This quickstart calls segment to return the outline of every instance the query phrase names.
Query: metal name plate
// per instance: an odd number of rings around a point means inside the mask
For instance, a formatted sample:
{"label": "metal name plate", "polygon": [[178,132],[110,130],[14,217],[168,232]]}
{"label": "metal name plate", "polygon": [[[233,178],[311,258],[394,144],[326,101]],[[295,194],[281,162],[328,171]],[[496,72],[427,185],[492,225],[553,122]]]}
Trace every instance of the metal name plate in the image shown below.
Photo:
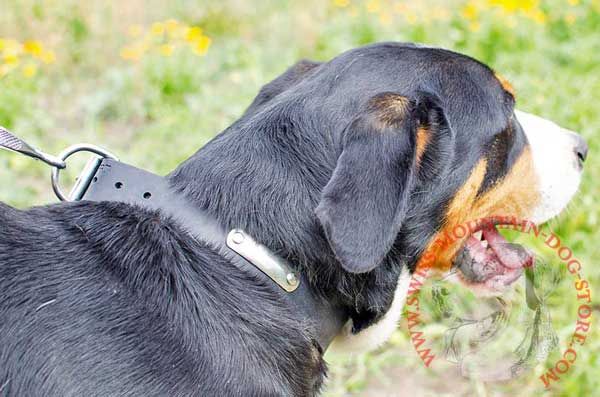
{"label": "metal name plate", "polygon": [[259,269],[287,292],[292,292],[298,288],[300,281],[298,277],[289,266],[272,253],[268,248],[258,243],[249,235],[240,229],[233,229],[228,233],[226,242],[228,247],[240,255]]}

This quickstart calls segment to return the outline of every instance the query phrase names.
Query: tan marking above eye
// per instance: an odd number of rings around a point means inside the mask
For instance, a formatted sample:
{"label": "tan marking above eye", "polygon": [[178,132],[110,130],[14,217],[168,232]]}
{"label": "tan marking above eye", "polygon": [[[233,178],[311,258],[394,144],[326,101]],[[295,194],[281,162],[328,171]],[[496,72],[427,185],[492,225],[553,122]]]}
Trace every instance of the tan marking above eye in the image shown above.
{"label": "tan marking above eye", "polygon": [[410,107],[410,102],[408,98],[397,94],[389,93],[381,94],[372,99],[369,105],[369,108],[375,111],[379,120],[384,126],[391,125],[407,117]]}
{"label": "tan marking above eye", "polygon": [[516,92],[514,88],[510,83],[509,81],[499,74],[495,73],[496,78],[500,83],[504,90],[513,96],[513,98],[516,98]]}
{"label": "tan marking above eye", "polygon": [[447,207],[444,224],[441,230],[430,241],[425,252],[430,252],[436,256],[434,268],[445,272],[450,269],[454,257],[464,243],[468,235],[463,238],[452,243],[445,249],[437,253],[434,242],[448,233],[452,236],[452,230],[458,225],[464,225],[468,222],[491,217],[514,217],[518,220],[526,220],[541,198],[539,193],[538,182],[534,167],[530,148],[526,146],[506,176],[491,187],[486,193],[478,198],[477,194],[486,174],[487,162],[485,158],[478,162],[465,182],[457,192]]}

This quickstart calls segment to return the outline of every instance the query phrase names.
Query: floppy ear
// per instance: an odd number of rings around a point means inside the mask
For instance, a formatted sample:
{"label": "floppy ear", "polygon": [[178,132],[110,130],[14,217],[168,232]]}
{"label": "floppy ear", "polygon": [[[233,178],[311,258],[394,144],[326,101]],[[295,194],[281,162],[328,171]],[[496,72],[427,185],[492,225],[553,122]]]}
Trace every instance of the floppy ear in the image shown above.
{"label": "floppy ear", "polygon": [[316,213],[331,247],[344,269],[353,273],[363,273],[374,269],[389,252],[398,234],[407,209],[407,203],[416,175],[417,162],[424,149],[417,146],[428,144],[419,135],[420,120],[425,120],[434,100],[425,94],[415,101],[394,93],[381,93],[370,99],[364,112],[353,120],[344,133],[343,149],[331,178],[323,191]]}

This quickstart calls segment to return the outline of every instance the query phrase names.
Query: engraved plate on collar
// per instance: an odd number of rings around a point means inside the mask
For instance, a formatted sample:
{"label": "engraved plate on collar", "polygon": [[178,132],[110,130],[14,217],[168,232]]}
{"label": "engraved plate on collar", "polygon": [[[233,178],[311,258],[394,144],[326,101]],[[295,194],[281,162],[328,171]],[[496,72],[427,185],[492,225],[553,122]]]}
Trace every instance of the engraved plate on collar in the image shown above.
{"label": "engraved plate on collar", "polygon": [[289,266],[280,258],[279,258],[266,247],[258,243],[249,235],[240,229],[232,229],[227,236],[227,246],[251,263],[274,281],[287,292],[293,292],[299,285],[300,279]]}

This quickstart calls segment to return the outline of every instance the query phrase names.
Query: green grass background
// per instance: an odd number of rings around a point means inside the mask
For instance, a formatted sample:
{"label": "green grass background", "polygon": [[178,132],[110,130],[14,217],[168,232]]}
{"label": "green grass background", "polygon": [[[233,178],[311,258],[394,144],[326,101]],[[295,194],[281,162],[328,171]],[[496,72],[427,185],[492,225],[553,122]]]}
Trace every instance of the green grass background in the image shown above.
{"label": "green grass background", "polygon": [[[0,78],[0,123],[49,153],[57,153],[69,144],[88,141],[109,148],[124,161],[160,173],[168,172],[237,118],[262,86],[300,58],[327,60],[346,49],[377,41],[415,41],[460,51],[484,61],[508,79],[517,90],[517,107],[551,119],[563,126],[581,133],[589,142],[590,150],[581,190],[564,215],[547,226],[563,238],[585,265],[585,274],[598,288],[600,271],[596,263],[600,253],[599,190],[596,182],[600,176],[598,149],[600,138],[600,3],[596,0],[508,1],[504,0],[446,1],[301,1],[140,1],[2,0],[0,6],[0,39],[38,40],[56,56],[49,65],[21,53],[16,61],[0,57],[0,63],[13,62],[14,69]],[[580,351],[574,367],[551,390],[544,390],[538,380],[543,364],[531,374],[506,383],[489,383],[461,379],[451,372],[426,369],[412,350],[404,323],[388,345],[372,353],[350,357],[329,355],[331,374],[325,396],[468,396],[533,395],[600,396],[600,343],[597,325]],[[0,153],[0,200],[21,208],[55,201],[49,185],[49,171],[44,165],[12,154]],[[207,53],[200,57],[184,46],[168,56],[161,54],[156,41],[135,63],[120,57],[121,50],[136,40],[130,35],[133,25],[147,32],[155,22],[172,18],[189,26],[199,26],[212,41]],[[576,305],[571,281],[559,285],[551,312],[563,346],[574,326]],[[22,71],[29,59],[36,67],[35,75],[27,77]],[[559,356],[555,352],[549,362],[554,362]]]}

